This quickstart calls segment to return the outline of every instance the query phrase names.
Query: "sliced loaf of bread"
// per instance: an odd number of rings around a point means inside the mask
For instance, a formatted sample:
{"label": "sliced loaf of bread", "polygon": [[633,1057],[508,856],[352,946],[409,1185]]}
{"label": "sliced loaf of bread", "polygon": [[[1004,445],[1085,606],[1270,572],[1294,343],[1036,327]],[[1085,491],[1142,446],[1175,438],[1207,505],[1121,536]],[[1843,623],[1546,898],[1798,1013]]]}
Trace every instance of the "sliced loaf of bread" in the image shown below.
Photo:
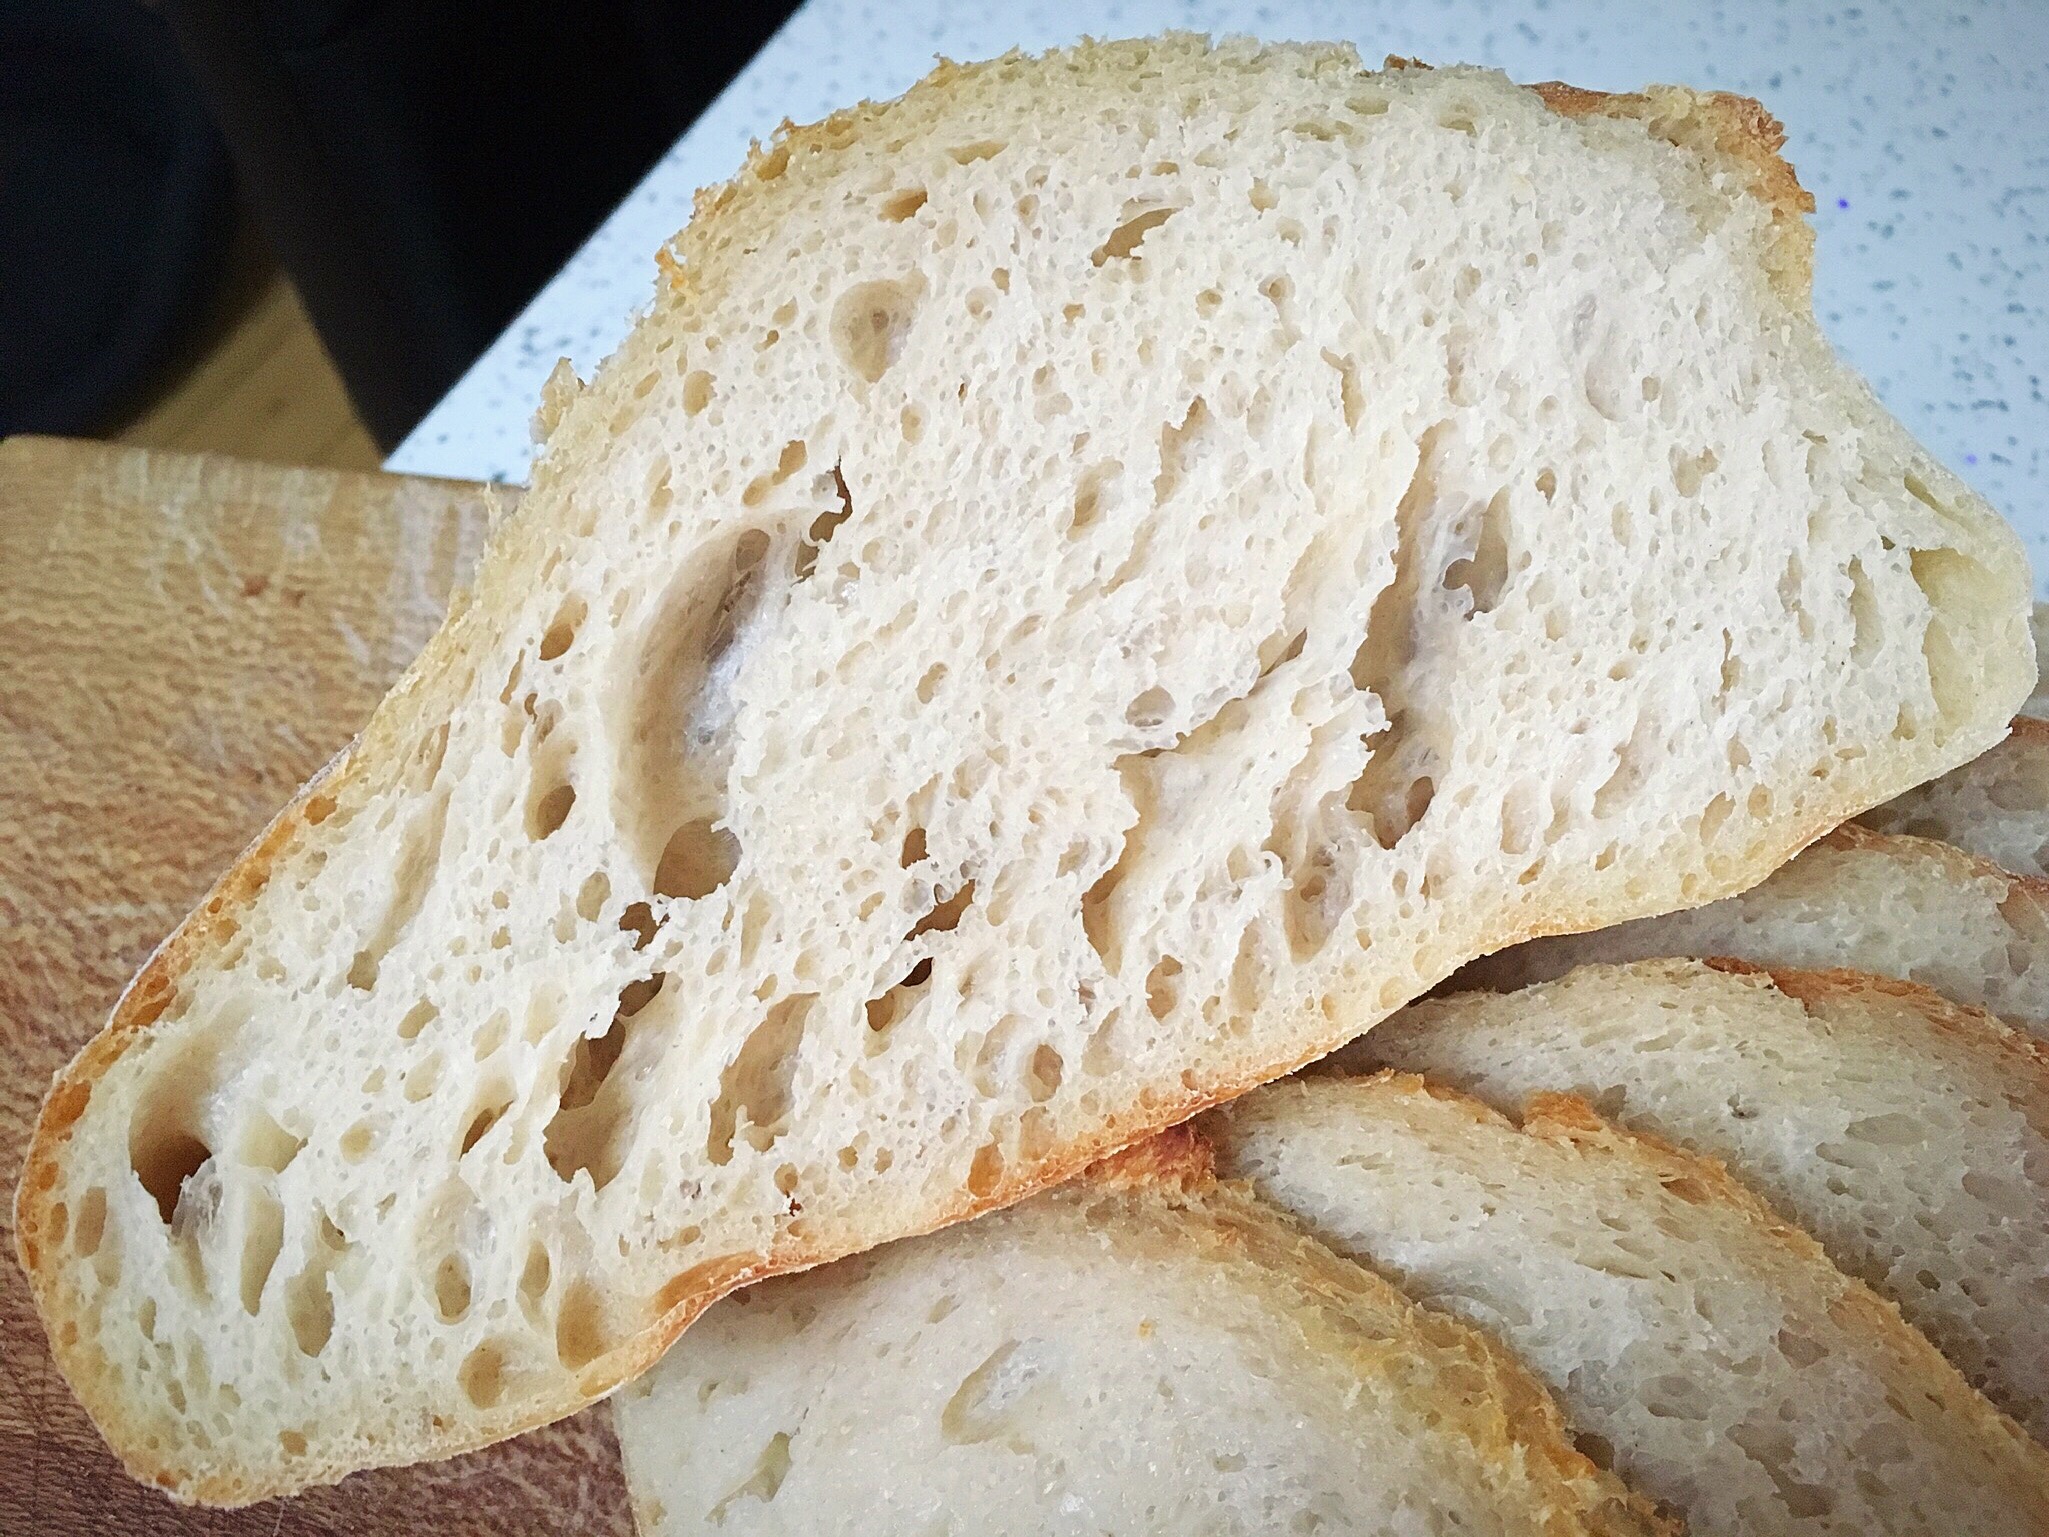
{"label": "sliced loaf of bread", "polygon": [[2023,716],[2014,719],[2010,735],[1979,757],[1864,814],[1861,822],[1875,830],[1947,841],[2016,874],[2049,879],[2049,721]]}
{"label": "sliced loaf of bread", "polygon": [[1554,1391],[1582,1442],[1643,1492],[1682,1511],[1694,1537],[1767,1537],[1771,1534],[1917,1534],[1921,1537],[2032,1537],[2049,1526],[2049,1455],[1991,1405],[1888,1303],[1832,1265],[1812,1239],[1781,1220],[1715,1163],[1611,1126],[1575,1096],[1534,1097],[1520,1126],[1475,1100],[1403,1074],[1365,1078],[1313,1077],[1264,1088],[1198,1123],[1215,1143],[1219,1173],[1248,1179],[1261,1196],[1298,1215],[1330,1243],[1397,1280],[1412,1297],[1495,1330]]}
{"label": "sliced loaf of bread", "polygon": [[1704,906],[1575,935],[1538,939],[1476,961],[1453,978],[1452,987],[1504,991],[1559,977],[1588,962],[1621,962],[1662,956],[1731,957],[1770,967],[1853,970],[1919,983],[1958,1003],[1987,1010],[2037,1038],[2049,1038],[2049,880],[2013,875],[1987,859],[1930,839],[1881,834],[1852,823],[1826,836],[1748,892]]}
{"label": "sliced loaf of bread", "polygon": [[1387,1282],[1334,1254],[1268,1207],[1212,1183],[1186,1134],[1169,1133],[1098,1174],[980,1221],[744,1291],[720,1304],[655,1368],[612,1400],[625,1468],[643,1535],[915,1532],[1172,1534],[1211,1533],[1646,1534],[1674,1529],[1573,1448],[1550,1395],[1481,1331],[1412,1304]]}
{"label": "sliced loaf of bread", "polygon": [[2035,690],[2022,707],[2022,714],[2039,719],[2049,719],[2049,604],[2037,602],[2031,613],[2030,627],[2035,646],[2040,673]]}
{"label": "sliced loaf of bread", "polygon": [[1586,966],[1558,982],[1507,995],[1471,994],[1418,1002],[1338,1055],[1354,1071],[1390,1067],[1427,1075],[1511,1113],[1542,1090],[1578,1093],[1610,1119],[1717,1159],[1786,1218],[1812,1233],[1838,1265],[1893,1300],[1985,1393],[2043,1441],[2049,1441],[2049,1058],[2036,1042],[1920,987],[1850,972],[1763,971],[1654,960],[1630,966]]}
{"label": "sliced loaf of bread", "polygon": [[2010,529],[1910,439],[1831,353],[1809,309],[1807,203],[1755,102],[1666,88],[1615,98],[1465,70],[1364,72],[1349,51],[1175,38],[944,67],[900,101],[849,110],[759,150],[673,244],[657,302],[587,389],[559,378],[541,412],[547,447],[463,605],[350,750],[306,790],[147,967],[47,1101],[18,1201],[20,1253],[64,1374],[133,1471],[188,1499],[243,1502],[375,1464],[450,1454],[564,1414],[645,1369],[705,1306],[734,1287],[1009,1203],[1154,1130],[1321,1054],[1484,951],[1729,895],[1835,824],[1989,747],[2032,686],[2026,561]]}

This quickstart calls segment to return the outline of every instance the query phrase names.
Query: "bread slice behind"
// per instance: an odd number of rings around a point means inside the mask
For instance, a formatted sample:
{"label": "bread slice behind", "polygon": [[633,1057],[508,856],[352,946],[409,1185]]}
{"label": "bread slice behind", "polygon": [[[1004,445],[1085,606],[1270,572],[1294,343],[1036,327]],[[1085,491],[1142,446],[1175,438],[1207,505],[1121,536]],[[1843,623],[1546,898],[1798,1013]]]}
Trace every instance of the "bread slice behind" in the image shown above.
{"label": "bread slice behind", "polygon": [[1675,1530],[1572,1448],[1550,1396],[1481,1332],[1415,1306],[1385,1281],[1331,1253],[1273,1210],[1210,1181],[1193,1138],[1171,1132],[1090,1178],[976,1222],[742,1292],[721,1303],[654,1369],[612,1400],[627,1475],[642,1537],[720,1530],[753,1535],[898,1531],[1210,1533],[1654,1533]]}
{"label": "bread slice behind", "polygon": [[2016,874],[2038,879],[2049,878],[2049,721],[2019,715],[2006,738],[1970,762],[1933,779],[1864,814],[1859,821],[1876,830],[1949,842]]}
{"label": "bread slice behind", "polygon": [[1578,965],[1666,956],[1730,957],[1773,968],[1848,969],[1918,983],[1960,1004],[1984,1009],[2037,1038],[2049,1037],[2049,881],[2014,875],[1985,859],[1931,839],[1882,834],[1852,823],[1829,834],[1752,889],[1719,902],[1580,934],[1539,939],[1476,961],[1453,978],[1452,988],[1507,990],[1561,977]]}
{"label": "bread slice behind", "polygon": [[1173,38],[942,67],[900,101],[852,109],[758,151],[668,251],[658,301],[587,389],[559,377],[542,408],[547,451],[482,563],[475,592],[368,726],[167,944],[49,1098],[21,1187],[19,1247],[61,1368],[131,1469],[183,1497],[232,1503],[499,1439],[583,1405],[639,1372],[726,1290],[1013,1202],[1172,1122],[1323,1053],[1473,957],[1517,940],[1711,900],[1753,883],[1823,830],[1990,745],[2032,685],[2025,557],[1991,509],[1926,455],[1831,353],[1809,309],[1807,203],[1756,103],[1671,89],[1612,99],[1468,70],[1365,72],[1348,50]]}
{"label": "bread slice behind", "polygon": [[2049,719],[2049,604],[2038,602],[2032,608],[2030,619],[2030,630],[2035,646],[2038,666],[2042,669],[2034,691],[2022,707],[2020,713],[2038,719]]}
{"label": "bread slice behind", "polygon": [[2022,1537],[2049,1524],[2049,1455],[1979,1395],[1891,1305],[1834,1267],[1811,1238],[1784,1223],[1714,1163],[1610,1126],[1575,1096],[1533,1097],[1520,1126],[1475,1100],[1404,1074],[1365,1078],[1310,1077],[1261,1089],[1198,1123],[1215,1144],[1219,1172],[1249,1180],[1260,1196],[1296,1214],[1335,1247],[1384,1272],[1417,1299],[1494,1330],[1557,1395],[1583,1445],[1605,1449],[1632,1485],[1680,1510],[1696,1537],[1831,1533]]}
{"label": "bread slice behind", "polygon": [[1720,1161],[1786,1219],[1814,1234],[1835,1263],[1892,1300],[1980,1389],[2040,1439],[2049,1442],[2049,1058],[2038,1043],[1923,988],[1851,972],[1766,971],[1672,960],[1580,968],[1561,981],[1506,995],[1468,994],[1416,1003],[1335,1058],[1347,1070],[1402,1069],[1451,1085],[1509,1113],[1544,1090],[1580,1094],[1608,1118]]}

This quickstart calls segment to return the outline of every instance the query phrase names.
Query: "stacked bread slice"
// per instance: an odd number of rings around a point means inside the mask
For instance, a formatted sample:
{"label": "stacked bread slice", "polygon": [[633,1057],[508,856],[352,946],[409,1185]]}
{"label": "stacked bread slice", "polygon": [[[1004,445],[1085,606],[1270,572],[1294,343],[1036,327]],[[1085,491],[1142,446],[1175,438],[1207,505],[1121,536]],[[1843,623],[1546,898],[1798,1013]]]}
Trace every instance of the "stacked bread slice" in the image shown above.
{"label": "stacked bread slice", "polygon": [[[2021,875],[2037,879],[2049,877],[2049,665],[2045,665],[2005,740],[1972,761],[1930,781],[1865,814],[1861,822],[1880,831],[1910,834],[1947,842]],[[2036,604],[2029,623],[2036,642],[2038,662],[2043,661],[2042,642],[2049,633],[2049,604]]]}
{"label": "stacked bread slice", "polygon": [[1561,977],[1579,965],[1667,956],[1727,957],[1772,967],[1824,970],[1842,968],[1924,985],[1954,1002],[1988,1011],[2032,1036],[2049,1039],[2049,881],[2018,875],[1949,843],[1918,837],[1879,834],[1852,823],[1827,835],[1756,887],[1720,902],[1581,934],[1536,940],[1475,962],[1461,972],[1453,987],[1506,990]]}
{"label": "stacked bread slice", "polygon": [[[629,1382],[726,1292],[1016,1203],[1169,1126],[1324,1055],[1486,952],[1734,896],[1826,831],[1992,748],[2034,682],[2018,541],[1837,362],[1810,313],[1808,200],[1757,103],[1665,87],[1618,98],[1470,70],[1365,72],[1348,50],[1168,38],[941,69],[900,101],[857,108],[756,151],[666,254],[658,302],[590,385],[555,381],[532,489],[496,532],[475,588],[352,747],[308,786],[152,960],[47,1100],[17,1196],[19,1252],[59,1367],[132,1470],[182,1498],[233,1504],[517,1434]],[[1055,1462],[1093,1446],[1154,1480],[1100,1491],[1133,1518],[1220,1500],[1215,1524],[1348,1519],[1418,1529],[1626,1530],[1643,1512],[1562,1447],[1546,1399],[1487,1347],[1216,1192],[1166,1196],[1078,1194],[923,1249],[966,1273],[1092,1255],[1134,1338],[1197,1338],[1300,1389],[1226,1371],[1212,1389],[1295,1438],[1258,1468],[1194,1408],[1117,1442],[1134,1385],[1101,1322],[1065,1315],[1113,1413],[1042,1430]],[[1912,1335],[1853,1327],[1875,1308],[1801,1249],[1771,1237],[1763,1297],[1866,1418],[1840,1509],[1914,1517],[1943,1479],[1976,1479],[1952,1510],[2036,1522],[2027,1447]],[[699,1513],[734,1522],[810,1476],[816,1441],[746,1432],[756,1461]],[[1502,1148],[1632,1170],[1652,1156],[1619,1135],[1522,1130],[1459,1112]],[[1782,1511],[1813,1522],[1819,1453],[1755,1432]],[[995,1478],[1007,1434],[885,1478]],[[763,1339],[836,1293],[824,1279],[767,1294]],[[1703,1174],[1718,1245],[1765,1221]],[[1035,1393],[1029,1354],[991,1367],[976,1393]],[[835,1443],[878,1445],[857,1410],[819,1406]],[[764,1363],[704,1400],[743,1416]],[[1049,1462],[1036,1488],[1095,1498]],[[1340,1442],[1385,1451],[1347,1473]]]}
{"label": "stacked bread slice", "polygon": [[691,1533],[1040,1532],[1649,1533],[1676,1530],[1573,1446],[1551,1396],[1488,1334],[1411,1301],[1390,1282],[1340,1257],[1274,1208],[1212,1178],[1204,1142],[1184,1131],[1166,1135],[1064,1188],[991,1217],[744,1292],[714,1310],[663,1365],[618,1395],[615,1415],[638,1522],[646,1537]]}
{"label": "stacked bread slice", "polygon": [[2041,1438],[2049,1439],[2049,1054],[2035,1041],[1918,986],[1853,972],[1764,972],[1726,962],[1654,961],[1628,966],[1588,966],[1520,994],[1451,996],[1413,1006],[1333,1059],[1343,1069],[1399,1068],[1463,1090],[1508,1115],[1546,1091],[1578,1094],[1620,1125],[1714,1158],[1784,1217],[1813,1233],[1834,1262],[1889,1298],[1990,1396]]}
{"label": "stacked bread slice", "polygon": [[1532,1095],[1516,1122],[1456,1092],[1393,1074],[1361,1078],[1313,1078],[1252,1094],[1212,1118],[1220,1166],[1429,1303],[1494,1330],[1557,1392],[1569,1419],[1641,1489],[1682,1510],[1694,1532],[2029,1532],[2049,1521],[2049,1454],[1988,1404],[1889,1304],[1830,1264],[1819,1247],[1710,1161],[1612,1125],[1573,1095]]}
{"label": "stacked bread slice", "polygon": [[[981,1222],[749,1292],[721,1306],[615,1406],[643,1530],[862,1531],[970,1520],[987,1531],[1362,1530],[1568,1530],[1644,1516],[1545,1441],[1562,1422],[1582,1452],[1697,1533],[2030,1534],[2049,1522],[2049,1455],[1845,1263],[1902,1299],[1988,1390],[2038,1425],[2047,1402],[2040,1298],[2049,1076],[2031,1045],[1897,984],[1868,1000],[1842,977],[1783,977],[1656,962],[1633,969],[1590,968],[1526,996],[1457,998],[1415,1007],[1362,1042],[1517,1105],[1515,1117],[1411,1074],[1316,1074],[1252,1092],[1128,1167]],[[1474,1393],[1525,1435],[1486,1455],[1521,1476],[1539,1453],[1577,1495],[1546,1516],[1557,1482],[1472,1485]],[[1355,1298],[1372,1297],[1380,1348],[1366,1354],[1327,1335],[1326,1308],[1294,1280],[1305,1265]],[[1423,1316],[1472,1326],[1435,1346],[1494,1340],[1533,1380],[1466,1358],[1463,1376],[1412,1333]],[[1529,1088],[1578,1074],[1620,1115],[1729,1154],[1768,1201],[1717,1161],[1602,1116],[1585,1097]],[[1785,1218],[1790,1212],[1824,1233],[1830,1253]]]}
{"label": "stacked bread slice", "polygon": [[1977,758],[1863,815],[1861,822],[1882,832],[1901,833],[1946,841],[2018,874],[2035,879],[2049,878],[2049,721],[2023,716],[2014,719],[2010,736]]}
{"label": "stacked bread slice", "polygon": [[[1375,1489],[1414,1490],[1386,1435],[1439,1468],[1420,1500],[1451,1531],[1476,1518],[1465,1484],[1472,1386],[1415,1359],[1398,1309],[1379,1324],[1421,1396],[1391,1395],[1378,1365],[1329,1344],[1322,1371],[1305,1369],[1293,1348],[1322,1314],[1266,1268],[1312,1251],[1281,1211],[1358,1268],[1350,1288],[1398,1286],[1421,1312],[1459,1319],[1501,1347],[1556,1399],[1510,1410],[1500,1381],[1480,1389],[1517,1424],[1568,1427],[1579,1449],[1696,1533],[2031,1534],[2049,1520],[2049,1416],[2049,1059],[2032,1039],[1917,986],[1873,977],[1670,960],[1584,968],[1519,993],[1461,995],[1414,1004],[1309,1075],[1251,1092],[1109,1180],[1115,1200],[1087,1182],[992,1219],[750,1292],[721,1307],[615,1406],[643,1530],[861,1531],[983,1510],[987,1530],[1394,1530],[1386,1506],[1340,1489],[1321,1452],[1333,1439]],[[1519,1483],[1489,1530],[1578,1530],[1539,1522]],[[1357,1382],[1272,1410],[1276,1382],[1335,1383]],[[1256,1274],[1261,1325],[1246,1324],[1234,1283]],[[1238,1214],[1229,1247],[1216,1245],[1219,1210]],[[1134,1204],[1152,1241],[1134,1241]]]}

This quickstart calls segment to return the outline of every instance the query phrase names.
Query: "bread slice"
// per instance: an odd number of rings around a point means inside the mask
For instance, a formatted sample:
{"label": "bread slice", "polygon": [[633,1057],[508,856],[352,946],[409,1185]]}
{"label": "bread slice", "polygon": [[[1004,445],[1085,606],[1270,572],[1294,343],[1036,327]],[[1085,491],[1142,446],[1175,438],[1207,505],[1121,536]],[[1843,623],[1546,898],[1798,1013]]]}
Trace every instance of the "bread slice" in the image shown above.
{"label": "bread slice", "polygon": [[1561,977],[1578,965],[1666,956],[1731,957],[1770,967],[1855,970],[1922,984],[1956,1002],[1984,1009],[2037,1038],[2049,1038],[2049,881],[2016,875],[1943,842],[1881,834],[1851,823],[1823,838],[1753,889],[1709,905],[1577,935],[1539,939],[1473,962],[1453,979],[1453,987],[1504,991]]}
{"label": "bread slice", "polygon": [[484,558],[476,590],[347,754],[306,791],[151,963],[48,1101],[25,1177],[19,1245],[65,1374],[131,1468],[183,1497],[231,1502],[494,1440],[569,1411],[645,1368],[706,1304],[734,1287],[1008,1203],[1155,1129],[1317,1056],[1484,950],[1728,895],[1839,821],[1983,750],[2032,687],[2026,567],[2013,533],[1894,424],[1828,350],[1808,310],[1806,203],[1755,103],[1672,90],[1612,99],[1467,71],[1364,73],[1345,49],[1207,44],[1183,36],[942,69],[904,98],[788,134],[700,204],[651,310],[588,389],[557,381],[533,485]]}
{"label": "bread slice", "polygon": [[1611,1119],[1719,1160],[1786,1218],[1815,1235],[1834,1262],[1891,1299],[1979,1388],[2041,1440],[2049,1441],[2049,1058],[2038,1044],[1923,988],[1851,972],[1762,971],[1671,960],[1580,968],[1562,981],[1504,996],[1475,994],[1418,1002],[1338,1055],[1354,1071],[1388,1067],[1424,1074],[1510,1112],[1542,1090],[1579,1093]]}
{"label": "bread slice", "polygon": [[612,1400],[626,1472],[642,1537],[720,1531],[747,1534],[907,1531],[1170,1533],[1647,1533],[1677,1530],[1573,1448],[1551,1396],[1482,1332],[1413,1304],[1385,1280],[1333,1254],[1273,1210],[1211,1180],[1195,1139],[1171,1131],[1099,1174],[986,1219],[743,1292],[721,1303],[659,1365]]}
{"label": "bread slice", "polygon": [[2013,721],[2010,735],[1977,758],[1866,813],[1860,820],[1879,831],[1947,841],[2014,873],[2038,879],[2049,878],[2049,721],[2020,716]]}
{"label": "bread slice", "polygon": [[1406,1074],[1366,1078],[1314,1077],[1269,1087],[1198,1123],[1215,1143],[1218,1172],[1248,1179],[1260,1195],[1300,1217],[1336,1248],[1381,1270],[1419,1300],[1493,1329],[1554,1392],[1576,1432],[1636,1488],[1681,1510],[1694,1537],[1829,1533],[2023,1537],[2049,1526],[2049,1455],[1988,1403],[1885,1301],[1831,1265],[1813,1240],[1780,1220],[1717,1164],[1610,1126],[1578,1097],[1533,1096],[1520,1126],[1476,1101]]}
{"label": "bread slice", "polygon": [[1978,758],[1867,813],[1861,820],[1871,828],[1950,842],[2009,871],[2033,879],[2049,878],[2049,656],[2041,651],[2042,638],[2049,632],[2049,604],[2037,604],[2031,610],[2030,627],[2041,672],[2008,737]]}

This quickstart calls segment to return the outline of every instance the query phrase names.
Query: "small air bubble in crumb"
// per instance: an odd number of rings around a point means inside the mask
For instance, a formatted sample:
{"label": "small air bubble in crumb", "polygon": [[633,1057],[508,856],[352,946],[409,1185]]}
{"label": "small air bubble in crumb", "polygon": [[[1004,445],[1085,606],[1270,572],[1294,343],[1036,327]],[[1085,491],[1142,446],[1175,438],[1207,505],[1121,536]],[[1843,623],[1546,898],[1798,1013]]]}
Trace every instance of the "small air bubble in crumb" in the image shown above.
{"label": "small air bubble in crumb", "polygon": [[887,222],[902,222],[911,218],[927,203],[928,195],[924,188],[916,187],[901,190],[892,194],[883,201],[880,212],[883,220]]}

